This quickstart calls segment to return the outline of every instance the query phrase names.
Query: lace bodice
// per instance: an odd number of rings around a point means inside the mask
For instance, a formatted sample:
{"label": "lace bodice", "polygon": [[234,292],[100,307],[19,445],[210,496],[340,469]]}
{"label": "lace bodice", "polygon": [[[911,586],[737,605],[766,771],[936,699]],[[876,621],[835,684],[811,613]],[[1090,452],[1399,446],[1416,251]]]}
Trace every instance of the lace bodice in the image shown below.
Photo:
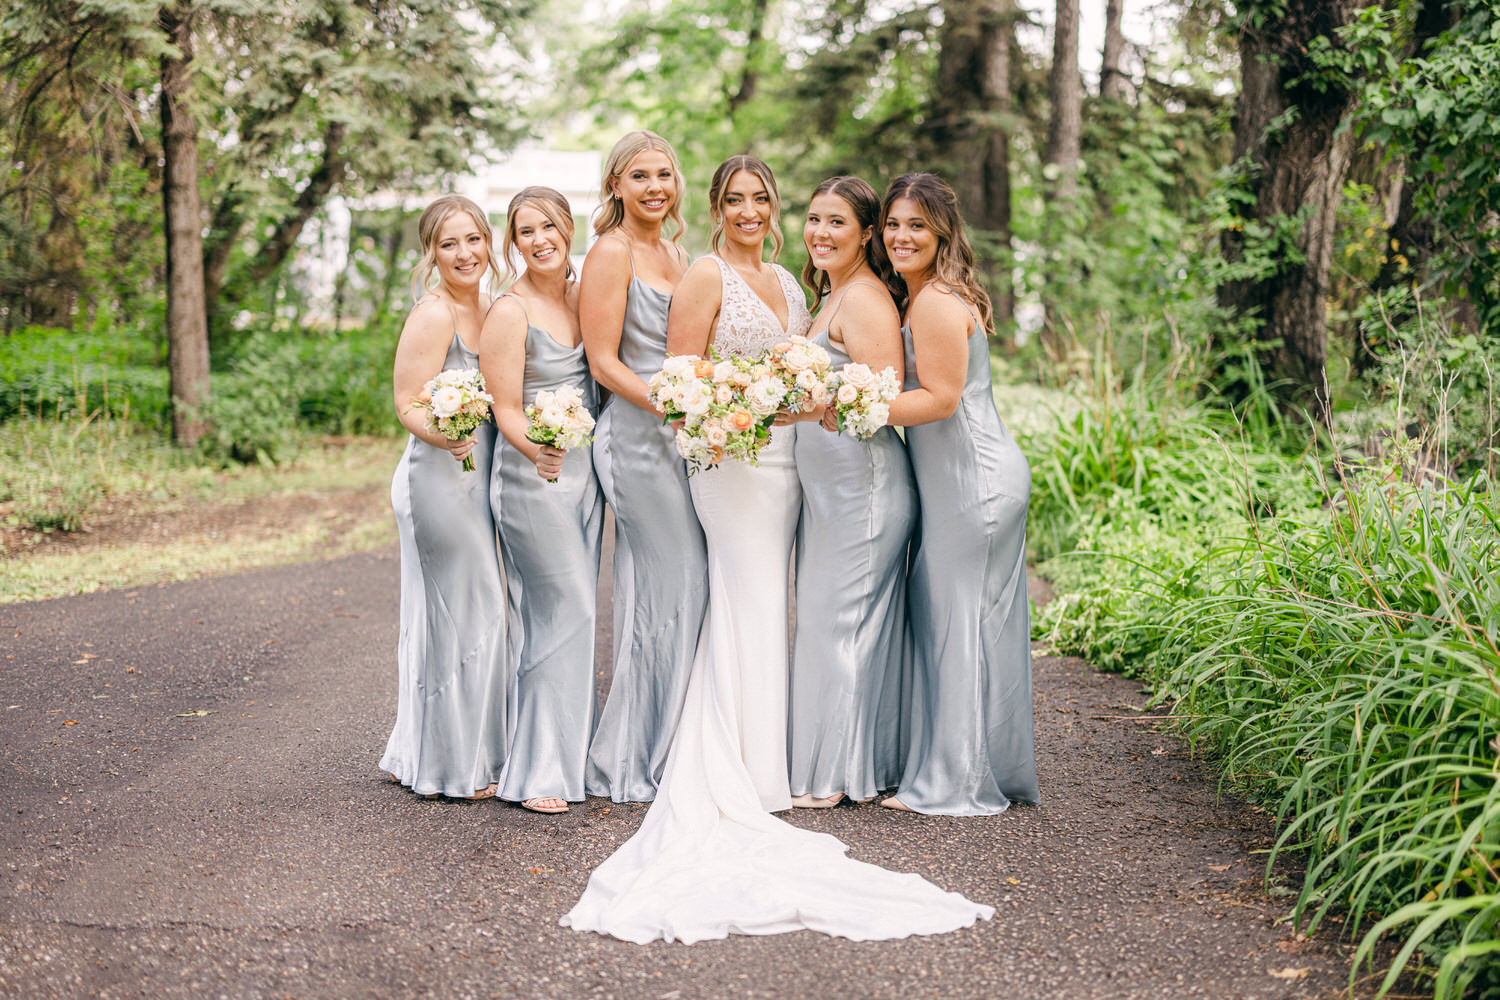
{"label": "lace bodice", "polygon": [[722,292],[721,305],[713,336],[713,345],[720,353],[747,356],[756,355],[794,335],[801,336],[806,334],[812,323],[800,287],[790,273],[778,265],[772,263],[788,305],[788,322],[785,331],[772,310],[755,292],[734,268],[717,255],[712,255],[721,272]]}

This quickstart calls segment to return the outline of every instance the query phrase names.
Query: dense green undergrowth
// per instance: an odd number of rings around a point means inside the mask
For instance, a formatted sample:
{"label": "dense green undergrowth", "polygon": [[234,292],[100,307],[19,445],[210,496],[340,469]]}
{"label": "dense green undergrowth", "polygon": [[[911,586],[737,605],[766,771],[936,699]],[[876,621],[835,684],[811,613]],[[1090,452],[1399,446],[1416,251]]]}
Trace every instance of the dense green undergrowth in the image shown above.
{"label": "dense green undergrowth", "polygon": [[214,470],[245,464],[272,465],[292,460],[318,440],[330,436],[390,435],[400,430],[391,403],[390,376],[396,336],[393,328],[378,326],[338,334],[294,331],[248,333],[218,353],[205,415],[208,428],[196,451],[183,452],[170,446],[167,373],[147,338],[96,331],[75,332],[32,328],[8,336],[0,360],[0,505],[12,526],[41,531],[84,529],[103,500],[127,496],[161,499],[158,494],[192,488],[194,481],[214,479]]}
{"label": "dense green undergrowth", "polygon": [[1273,855],[1296,851],[1307,865],[1293,918],[1309,929],[1334,913],[1359,940],[1359,962],[1372,961],[1383,942],[1398,949],[1381,989],[1388,990],[1413,958],[1438,997],[1500,997],[1500,515],[1500,504],[1482,467],[1453,480],[1423,470],[1418,459],[1431,451],[1392,433],[1377,454],[1350,461],[1359,448],[1240,417],[1172,384],[1142,384],[1079,396],[1052,428],[1021,436],[1034,476],[1030,531],[1034,551],[1058,595],[1038,618],[1037,633],[1057,649],[1146,680],[1194,745],[1215,757],[1229,783],[1275,808],[1280,830]]}

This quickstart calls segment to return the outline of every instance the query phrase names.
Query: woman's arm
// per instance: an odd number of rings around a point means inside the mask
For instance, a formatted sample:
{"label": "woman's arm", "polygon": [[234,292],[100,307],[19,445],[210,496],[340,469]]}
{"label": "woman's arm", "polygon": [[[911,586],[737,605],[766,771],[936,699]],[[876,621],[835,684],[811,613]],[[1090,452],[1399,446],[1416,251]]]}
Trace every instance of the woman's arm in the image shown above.
{"label": "woman's arm", "polygon": [[458,461],[467,457],[473,446],[473,436],[453,442],[427,426],[427,411],[412,405],[429,380],[441,370],[454,333],[452,315],[441,300],[434,298],[417,305],[408,316],[398,341],[393,372],[393,396],[398,419],[412,435],[434,447],[450,451]]}
{"label": "woman's arm", "polygon": [[712,344],[713,333],[722,302],[723,280],[715,260],[705,257],[695,262],[686,272],[674,293],[669,314],[667,333],[667,351],[669,355],[689,354],[706,357]]}
{"label": "woman's arm", "polygon": [[529,421],[525,415],[523,394],[526,357],[526,342],[529,324],[523,309],[512,295],[496,301],[485,318],[480,337],[480,366],[488,390],[494,399],[492,409],[498,429],[513,447],[536,465],[539,476],[549,479],[556,478],[560,472],[564,452],[527,440]]}
{"label": "woman's arm", "polygon": [[926,294],[919,294],[910,307],[909,318],[912,334],[914,360],[920,388],[902,392],[890,405],[889,425],[909,426],[942,420],[952,415],[957,408],[965,382],[968,363],[968,337],[975,323],[963,301],[955,295],[935,290]]}
{"label": "woman's arm", "polygon": [[579,281],[579,316],[585,350],[593,377],[600,386],[640,408],[652,411],[646,383],[619,359],[619,350],[632,272],[628,247],[619,238],[600,238],[586,255]]}

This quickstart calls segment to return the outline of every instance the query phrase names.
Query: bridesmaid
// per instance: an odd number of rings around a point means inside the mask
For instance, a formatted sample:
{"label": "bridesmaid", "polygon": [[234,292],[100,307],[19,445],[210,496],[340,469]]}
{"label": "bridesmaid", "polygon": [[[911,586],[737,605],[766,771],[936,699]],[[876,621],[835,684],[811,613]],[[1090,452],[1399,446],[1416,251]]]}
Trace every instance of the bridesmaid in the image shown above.
{"label": "bridesmaid", "polygon": [[[917,515],[916,495],[906,448],[894,429],[886,426],[865,441],[804,424],[797,429],[795,455],[804,495],[797,544],[796,590],[799,626],[794,640],[789,736],[793,805],[826,809],[848,796],[863,801],[898,783],[904,758],[900,701],[905,632],[906,562],[908,543]],[[904,359],[899,316],[884,277],[891,271],[877,232],[881,199],[869,184],[856,177],[833,177],[813,192],[803,233],[809,256],[802,276],[821,308],[809,335],[830,353],[833,370],[851,361],[903,373]]]}
{"label": "bridesmaid", "polygon": [[[501,436],[495,446],[491,504],[500,525],[512,646],[518,650],[513,741],[500,782],[499,797],[540,813],[561,813],[585,797],[584,772],[597,707],[594,686],[595,598],[604,510],[588,447],[565,452],[527,440],[528,420],[523,410],[541,390],[578,386],[591,412],[595,409],[595,390],[584,354],[578,317],[578,295],[569,253],[573,232],[571,209],[563,195],[547,187],[528,187],[511,199],[507,215],[502,257],[515,283],[489,308],[480,337],[480,360]],[[524,273],[517,277],[516,257],[524,263]]]}
{"label": "bridesmaid", "polygon": [[906,316],[902,331],[907,353],[905,391],[892,402],[889,423],[904,426],[920,502],[919,540],[910,563],[909,616],[915,654],[909,751],[897,795],[881,802],[891,808],[932,814],[975,815],[1001,813],[1013,802],[1039,802],[1034,756],[1029,617],[1025,555],[1025,525],[1031,478],[1027,462],[1000,421],[993,399],[987,337],[991,324],[990,303],[974,272],[974,259],[951,188],[933,174],[919,173],[899,177],[885,194],[880,226],[890,262],[904,286],[896,297]]}
{"label": "bridesmaid", "polygon": [[[654,798],[680,712],[706,604],[707,567],[704,537],[691,504],[684,464],[676,452],[673,434],[649,399],[645,378],[660,369],[665,356],[668,306],[688,263],[677,241],[682,231],[680,167],[673,147],[651,131],[635,131],[622,137],[608,155],[594,230],[599,238],[585,259],[580,283],[579,312],[587,354],[594,379],[611,394],[600,415],[594,447],[597,476],[616,523],[614,562],[614,653],[611,685],[589,753],[586,791],[618,801],[648,801]],[[671,221],[673,243],[662,240],[663,225]]]}
{"label": "bridesmaid", "polygon": [[[451,195],[438,198],[421,215],[418,226],[422,256],[415,279],[426,291],[405,322],[396,350],[393,381],[396,410],[410,437],[391,484],[401,548],[401,583],[397,718],[379,766],[420,795],[483,799],[494,795],[509,745],[507,694],[510,684],[500,565],[489,499],[490,465],[496,429],[486,422],[469,439],[453,442],[426,428],[425,412],[411,405],[429,379],[442,370],[476,368],[481,319],[490,301],[481,290],[492,259],[493,234],[482,210],[467,198]],[[472,456],[475,471],[464,472],[459,462]]]}

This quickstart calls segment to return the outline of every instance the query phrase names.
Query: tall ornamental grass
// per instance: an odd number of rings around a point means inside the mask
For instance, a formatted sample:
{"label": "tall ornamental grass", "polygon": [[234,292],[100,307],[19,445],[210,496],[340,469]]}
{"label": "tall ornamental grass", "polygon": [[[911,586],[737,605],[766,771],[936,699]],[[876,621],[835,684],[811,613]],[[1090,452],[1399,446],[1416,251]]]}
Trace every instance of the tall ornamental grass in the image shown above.
{"label": "tall ornamental grass", "polygon": [[1039,615],[1038,634],[1059,649],[1147,679],[1189,738],[1216,757],[1229,783],[1275,807],[1280,824],[1272,858],[1293,851],[1307,866],[1292,918],[1310,930],[1335,914],[1359,940],[1357,973],[1389,942],[1396,954],[1379,987],[1384,994],[1412,964],[1428,975],[1435,998],[1500,997],[1500,512],[1491,481],[1481,472],[1466,481],[1411,476],[1410,462],[1387,460],[1332,480],[1312,449],[1248,426],[1224,410],[1148,388],[1104,394],[1049,432],[1022,440],[1034,472],[1032,517],[1042,566],[1060,596]]}

